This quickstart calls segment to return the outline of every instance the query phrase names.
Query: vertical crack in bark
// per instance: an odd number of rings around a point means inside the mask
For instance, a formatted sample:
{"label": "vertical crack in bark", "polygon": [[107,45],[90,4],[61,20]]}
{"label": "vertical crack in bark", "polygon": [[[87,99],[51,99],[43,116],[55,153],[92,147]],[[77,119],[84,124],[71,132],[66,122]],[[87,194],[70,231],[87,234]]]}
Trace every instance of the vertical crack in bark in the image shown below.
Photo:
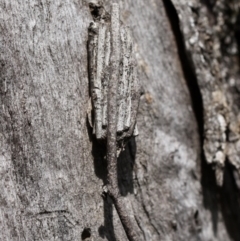
{"label": "vertical crack in bark", "polygon": [[193,109],[198,125],[200,139],[201,145],[201,150],[203,146],[204,131],[203,112],[203,103],[201,93],[197,82],[197,78],[195,72],[192,61],[188,53],[187,52],[182,33],[180,28],[178,15],[176,10],[171,0],[163,0],[164,6],[171,25],[178,49],[179,57],[184,75],[190,94]]}
{"label": "vertical crack in bark", "polygon": [[[201,180],[203,195],[203,200],[205,208],[211,209],[213,228],[215,233],[217,232],[218,208],[216,204],[218,199],[217,197],[218,193],[218,188],[216,183],[215,174],[213,168],[207,162],[204,153],[203,145],[204,143],[204,109],[202,97],[195,72],[193,64],[191,57],[187,51],[184,41],[184,38],[180,28],[179,18],[176,10],[171,0],[163,0],[167,15],[169,19],[175,38],[178,50],[180,60],[185,79],[190,93],[192,105],[194,113],[198,126],[199,135],[200,141],[200,146],[201,154],[200,152],[201,160]],[[211,195],[208,194],[211,193]]]}
{"label": "vertical crack in bark", "polygon": [[[227,229],[228,233],[233,240],[239,240],[240,235],[238,229],[240,220],[239,215],[240,211],[239,204],[239,190],[233,175],[234,167],[227,159],[226,162],[226,167],[224,170],[224,181],[223,185],[220,189],[216,183],[214,171],[206,162],[203,150],[204,132],[204,109],[202,97],[192,61],[185,46],[183,35],[181,31],[177,12],[171,0],[163,0],[164,5],[173,31],[177,44],[179,56],[184,74],[190,93],[194,112],[198,125],[201,144],[201,155],[202,161],[201,165],[202,173],[203,202],[205,207],[211,211],[212,217],[213,230],[216,235],[218,234],[219,211],[222,213],[223,219]],[[240,14],[238,14],[235,31],[235,36],[238,46],[238,53],[240,48],[239,40],[240,38],[240,28],[238,27],[240,22]],[[228,128],[226,135],[228,139]],[[210,5],[206,6],[211,10]],[[239,62],[240,60],[240,53],[239,55]],[[203,1],[206,5],[206,1]]]}
{"label": "vertical crack in bark", "polygon": [[[202,97],[193,65],[192,59],[186,49],[182,32],[181,32],[179,20],[177,12],[171,0],[163,0],[164,5],[174,34],[178,50],[179,57],[186,82],[190,93],[192,105],[194,113],[198,126],[199,135],[200,141],[200,146],[201,154],[200,152],[201,160],[201,182],[203,189],[203,201],[205,207],[212,211],[212,218],[213,228],[215,233],[217,232],[218,208],[215,204],[217,203],[217,188],[214,171],[211,166],[207,164],[205,157],[203,148],[204,140],[204,110]],[[210,196],[209,193],[213,193]]]}

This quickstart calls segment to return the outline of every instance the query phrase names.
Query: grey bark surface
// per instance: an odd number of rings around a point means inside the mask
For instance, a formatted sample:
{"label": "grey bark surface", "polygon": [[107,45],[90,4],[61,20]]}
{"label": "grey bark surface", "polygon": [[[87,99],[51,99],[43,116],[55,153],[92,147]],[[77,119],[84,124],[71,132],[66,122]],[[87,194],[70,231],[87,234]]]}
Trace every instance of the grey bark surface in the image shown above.
{"label": "grey bark surface", "polygon": [[[137,119],[139,136],[130,140],[118,160],[118,187],[129,216],[134,222],[134,228],[140,240],[152,241],[177,240],[202,240],[211,241],[240,240],[239,176],[239,52],[237,44],[240,38],[238,1],[223,0],[219,1],[151,0],[125,0],[119,2],[121,10],[120,20],[132,30],[137,58],[138,76],[143,89]],[[107,180],[106,146],[95,139],[86,118],[88,109],[89,90],[87,44],[89,23],[93,20],[89,10],[89,1],[77,0],[38,1],[0,0],[0,148],[0,240],[8,241],[57,240],[116,240],[128,240],[110,198],[102,196],[102,188]],[[104,1],[104,5],[109,11],[111,1]]]}

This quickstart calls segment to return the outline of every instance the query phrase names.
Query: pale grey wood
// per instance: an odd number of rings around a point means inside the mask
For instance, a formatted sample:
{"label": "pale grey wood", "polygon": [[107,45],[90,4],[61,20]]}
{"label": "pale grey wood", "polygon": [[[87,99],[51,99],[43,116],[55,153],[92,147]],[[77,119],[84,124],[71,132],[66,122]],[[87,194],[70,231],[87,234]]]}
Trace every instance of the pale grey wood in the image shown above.
{"label": "pale grey wood", "polygon": [[[234,166],[239,169],[239,103],[239,81],[236,40],[233,35],[235,30],[226,24],[228,2],[222,0],[212,7],[199,1],[163,1],[133,1],[119,1],[121,9],[121,21],[132,29],[136,45],[134,50],[137,54],[138,75],[143,88],[138,119],[139,136],[129,142],[119,159],[119,189],[131,219],[135,220],[134,224],[140,240],[239,240],[240,213],[238,203],[238,171],[233,175],[232,166],[224,161],[225,168],[222,188],[217,188],[213,171],[206,163],[201,155],[203,131],[193,111],[194,98],[190,98],[192,90],[188,88],[186,74],[182,69],[182,64],[189,60],[179,58],[179,38],[175,38],[173,30],[169,21],[175,18],[174,6],[180,21],[180,28],[188,56],[192,61],[188,67],[194,69],[203,100],[205,129],[213,129],[214,135],[207,134],[205,141],[205,154],[209,153],[209,158],[213,163],[216,149],[220,148]],[[0,140],[1,149],[0,158],[0,240],[18,241],[27,240],[88,240],[127,240],[123,228],[110,200],[102,198],[102,187],[106,180],[106,167],[104,146],[93,140],[86,118],[89,97],[87,51],[88,27],[92,20],[87,1],[66,0],[40,1],[0,0],[0,121],[1,125]],[[212,48],[212,43],[219,44],[219,40],[226,35],[230,36],[230,42],[226,41],[226,52],[221,52],[219,48]],[[222,110],[215,108],[211,111],[213,101],[213,92],[220,95]],[[209,46],[195,39],[202,39],[195,33],[203,31],[210,35]],[[228,138],[224,135],[219,119],[215,118],[218,114],[223,116],[227,125]],[[217,28],[222,21],[224,31],[209,33],[216,19]],[[230,10],[234,25],[238,14],[234,5]],[[216,146],[210,147],[214,142],[215,132],[220,138]],[[211,75],[218,70],[223,71],[218,79]],[[104,1],[107,11],[110,11],[110,2]],[[166,4],[170,13],[166,14]],[[212,49],[218,51],[213,56]],[[175,20],[175,28],[179,24]]]}

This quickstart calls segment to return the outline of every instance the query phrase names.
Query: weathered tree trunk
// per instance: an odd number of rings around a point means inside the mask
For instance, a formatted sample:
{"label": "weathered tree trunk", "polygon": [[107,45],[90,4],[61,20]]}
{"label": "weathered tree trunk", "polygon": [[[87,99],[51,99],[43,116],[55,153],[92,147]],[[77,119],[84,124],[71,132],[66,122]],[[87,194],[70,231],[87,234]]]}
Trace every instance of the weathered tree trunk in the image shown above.
{"label": "weathered tree trunk", "polygon": [[[239,108],[240,86],[238,45],[240,37],[239,1],[161,0],[125,0],[120,2],[122,23],[131,27],[136,45],[135,49],[142,92],[138,117],[139,136],[129,142],[118,161],[118,185],[130,217],[140,240],[152,241],[177,240],[196,240],[213,241],[240,240],[239,171],[240,166],[239,151],[239,125],[240,121]],[[26,1],[14,0],[0,0],[0,146],[0,240],[8,241],[57,240],[109,240],[127,240],[124,230],[110,199],[102,195],[107,176],[104,144],[95,140],[86,118],[89,94],[87,45],[88,27],[92,19],[87,0]],[[108,12],[112,1],[104,1],[105,8]]]}

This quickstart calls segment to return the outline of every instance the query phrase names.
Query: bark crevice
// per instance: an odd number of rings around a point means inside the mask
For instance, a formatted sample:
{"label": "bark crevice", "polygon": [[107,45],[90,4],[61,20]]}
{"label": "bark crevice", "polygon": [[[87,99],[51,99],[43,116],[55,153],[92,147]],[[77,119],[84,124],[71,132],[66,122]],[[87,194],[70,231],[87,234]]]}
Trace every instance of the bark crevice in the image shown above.
{"label": "bark crevice", "polygon": [[[238,229],[240,220],[239,217],[239,189],[236,184],[236,178],[234,175],[235,167],[226,159],[226,165],[224,169],[224,182],[222,187],[218,187],[215,178],[214,168],[206,162],[203,148],[204,136],[204,106],[200,89],[198,83],[193,62],[190,55],[187,50],[184,41],[184,37],[181,31],[180,23],[177,11],[171,0],[163,0],[164,5],[170,22],[177,46],[179,57],[186,82],[190,93],[192,105],[198,126],[201,148],[201,182],[203,194],[203,202],[205,207],[211,211],[212,222],[215,235],[219,232],[218,228],[219,216],[220,211],[229,235],[234,240],[240,240]],[[235,35],[238,45],[238,51],[239,47],[240,31],[238,25],[240,21],[240,14],[238,14],[237,21],[234,27]],[[210,12],[212,7],[211,5],[204,1]],[[226,135],[228,138],[228,128]]]}
{"label": "bark crevice", "polygon": [[195,72],[192,60],[188,53],[184,42],[184,38],[180,28],[179,20],[177,12],[173,4],[170,0],[163,0],[164,5],[168,18],[170,22],[177,46],[180,61],[183,72],[189,91],[191,98],[191,102],[196,120],[198,125],[199,135],[201,143],[201,147],[203,146],[204,130],[204,125],[203,102],[202,97]]}

